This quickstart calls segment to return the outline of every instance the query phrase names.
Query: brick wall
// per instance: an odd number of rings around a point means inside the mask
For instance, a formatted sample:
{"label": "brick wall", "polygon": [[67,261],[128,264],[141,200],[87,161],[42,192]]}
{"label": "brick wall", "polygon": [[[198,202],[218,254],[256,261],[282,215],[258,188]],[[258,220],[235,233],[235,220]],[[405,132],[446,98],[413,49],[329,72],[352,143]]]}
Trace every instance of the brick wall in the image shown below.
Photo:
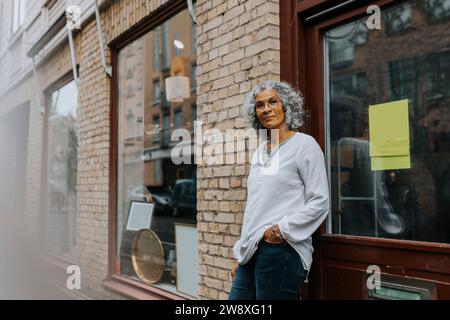
{"label": "brick wall", "polygon": [[[246,1],[239,0],[201,0],[197,2],[198,25],[197,30],[197,62],[198,66],[197,89],[198,119],[204,123],[204,129],[215,128],[222,130],[244,128],[244,122],[240,112],[245,95],[256,83],[268,79],[279,80],[280,70],[279,37],[279,1],[250,0]],[[249,164],[210,166],[202,164],[198,166],[198,189],[197,196],[200,268],[200,299],[227,299],[231,285],[230,273],[233,262],[232,246],[239,239],[246,197],[246,178],[249,171]]]}

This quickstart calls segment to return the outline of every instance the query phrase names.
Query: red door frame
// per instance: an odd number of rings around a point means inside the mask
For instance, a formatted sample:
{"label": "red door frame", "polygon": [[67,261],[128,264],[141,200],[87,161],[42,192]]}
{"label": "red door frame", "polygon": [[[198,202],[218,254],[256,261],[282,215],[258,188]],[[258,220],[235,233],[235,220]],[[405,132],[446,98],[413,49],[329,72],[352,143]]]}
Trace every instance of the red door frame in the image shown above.
{"label": "red door frame", "polygon": [[[327,272],[332,268],[342,270],[338,272],[362,271],[370,264],[380,265],[382,273],[425,279],[434,282],[437,288],[437,299],[450,299],[450,244],[424,242],[363,237],[331,234],[327,234],[324,223],[313,237],[315,251],[313,265],[309,279],[309,284],[303,288],[303,298],[319,299],[336,298],[363,298],[360,294],[353,291],[361,291],[361,279],[354,279],[347,289],[337,288],[336,282],[328,277]],[[323,31],[365,15],[368,4],[376,4],[382,8],[400,2],[395,0],[381,0],[368,2],[364,0],[355,1],[347,6],[340,8],[332,15],[326,13],[327,9],[340,5],[343,1],[327,0],[305,0],[301,1],[280,1],[281,80],[292,83],[304,93],[306,109],[311,111],[311,129],[308,133],[315,137],[325,151],[324,101],[323,54],[322,35]],[[320,12],[325,13],[322,17],[307,23],[304,19]]]}

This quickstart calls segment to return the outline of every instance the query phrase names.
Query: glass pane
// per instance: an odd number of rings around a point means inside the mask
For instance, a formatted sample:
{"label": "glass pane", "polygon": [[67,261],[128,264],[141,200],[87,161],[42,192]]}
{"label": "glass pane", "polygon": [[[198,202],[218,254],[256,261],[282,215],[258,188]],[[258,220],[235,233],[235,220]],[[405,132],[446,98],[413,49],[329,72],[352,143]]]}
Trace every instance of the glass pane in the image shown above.
{"label": "glass pane", "polygon": [[[450,18],[450,1],[430,1],[405,1],[381,11],[381,30],[368,30],[365,17],[327,31],[324,35],[328,129],[327,135],[329,172],[331,177],[332,213],[329,223],[329,232],[341,234],[435,242],[450,243]],[[402,99],[409,99],[409,122],[411,169],[371,171],[368,106]],[[410,39],[422,39],[417,42]]]}
{"label": "glass pane", "polygon": [[78,146],[78,133],[76,122],[78,92],[74,81],[73,81],[49,95],[47,130],[47,208],[46,231],[46,249],[53,253],[60,255],[70,254],[75,241],[76,213],[77,156]]}
{"label": "glass pane", "polygon": [[[175,74],[190,77],[190,67],[195,61],[192,48],[192,20],[187,9],[121,50],[118,57],[118,88],[119,92],[118,133],[118,150],[117,249],[117,272],[123,275],[143,282],[134,268],[131,258],[132,243],[137,231],[127,229],[131,203],[135,201],[154,203],[154,208],[149,227],[161,241],[164,253],[164,263],[162,276],[154,285],[170,291],[196,295],[177,284],[177,277],[184,271],[184,261],[177,261],[177,244],[183,239],[177,239],[177,224],[190,225],[196,232],[196,167],[193,160],[189,163],[176,165],[172,162],[171,155],[172,150],[179,142],[178,137],[171,137],[175,128],[186,129],[187,133],[192,135],[192,107],[196,100],[195,91],[181,102],[167,101],[165,78]],[[193,246],[192,260],[196,255],[198,250]],[[163,59],[159,64],[160,53]]]}

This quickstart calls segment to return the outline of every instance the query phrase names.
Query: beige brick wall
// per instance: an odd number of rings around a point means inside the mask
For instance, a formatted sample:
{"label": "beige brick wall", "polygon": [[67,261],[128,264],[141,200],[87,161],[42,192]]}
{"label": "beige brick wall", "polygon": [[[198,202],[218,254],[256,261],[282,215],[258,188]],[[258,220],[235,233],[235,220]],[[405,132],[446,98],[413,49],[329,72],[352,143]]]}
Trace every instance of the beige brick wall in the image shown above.
{"label": "beige brick wall", "polygon": [[[268,79],[279,80],[280,70],[279,37],[279,1],[251,0],[246,1],[238,0],[199,0],[197,4],[198,23],[197,31],[198,95],[198,120],[203,120],[204,128],[217,128],[221,130],[236,128],[244,128],[244,122],[240,112],[245,95],[256,83]],[[198,165],[198,189],[197,196],[200,268],[200,299],[227,299],[231,284],[229,276],[233,262],[232,246],[239,239],[246,198],[246,178],[249,171],[249,164],[210,166]]]}

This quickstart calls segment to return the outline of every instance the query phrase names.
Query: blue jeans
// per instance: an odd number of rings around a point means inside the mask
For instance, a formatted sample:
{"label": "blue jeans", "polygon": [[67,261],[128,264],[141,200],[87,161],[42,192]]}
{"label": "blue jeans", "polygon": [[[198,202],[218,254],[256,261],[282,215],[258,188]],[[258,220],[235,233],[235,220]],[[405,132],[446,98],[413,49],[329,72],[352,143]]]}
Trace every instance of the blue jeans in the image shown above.
{"label": "blue jeans", "polygon": [[229,295],[229,300],[300,300],[300,289],[307,276],[307,271],[304,269],[299,255],[292,246],[287,243],[281,244],[272,244],[261,239],[255,252],[250,260],[244,265],[239,265],[236,272]]}

